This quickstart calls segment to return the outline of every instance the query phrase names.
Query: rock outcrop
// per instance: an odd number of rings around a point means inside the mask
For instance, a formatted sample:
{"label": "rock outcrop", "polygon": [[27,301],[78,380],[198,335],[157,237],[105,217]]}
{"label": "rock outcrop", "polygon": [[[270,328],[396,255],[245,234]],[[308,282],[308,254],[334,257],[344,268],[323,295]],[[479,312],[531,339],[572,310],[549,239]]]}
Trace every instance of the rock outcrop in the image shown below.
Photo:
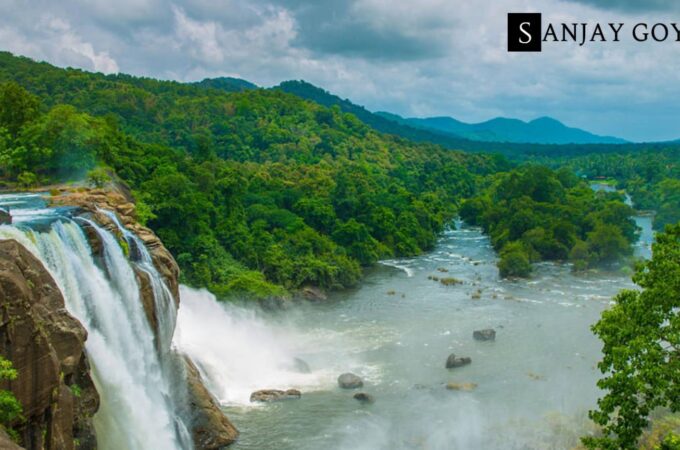
{"label": "rock outcrop", "polygon": [[353,395],[353,398],[364,404],[371,404],[375,402],[375,398],[370,394],[362,392],[360,392]]}
{"label": "rock outcrop", "polygon": [[189,403],[192,413],[192,435],[196,449],[217,450],[234,442],[239,434],[237,430],[219,408],[217,402],[204,385],[198,369],[188,357],[184,357],[187,376]]}
{"label": "rock outcrop", "polygon": [[466,382],[450,382],[446,384],[446,389],[450,390],[459,391],[468,391],[466,392],[472,391],[477,388],[477,384],[476,383]]}
{"label": "rock outcrop", "polygon": [[82,325],[67,312],[61,292],[43,264],[21,245],[13,240],[0,241],[0,303],[1,309],[0,338],[0,354],[12,362],[18,373],[17,380],[0,382],[0,388],[10,390],[22,404],[25,421],[11,425],[19,433],[21,445],[27,449],[96,449],[94,429],[91,418],[99,406],[99,397],[89,374],[89,366],[84,351],[84,344],[87,334]]}
{"label": "rock outcrop", "polygon": [[[163,245],[160,239],[148,228],[141,225],[137,222],[136,209],[132,199],[123,194],[127,193],[122,188],[112,191],[100,189],[86,190],[66,191],[61,194],[50,199],[52,205],[59,206],[70,206],[79,208],[84,212],[89,212],[96,223],[117,235],[119,234],[117,228],[109,216],[100,211],[105,210],[115,212],[121,223],[129,230],[141,239],[151,256],[155,266],[164,279],[177,302],[179,302],[179,268],[172,255]],[[95,253],[101,249],[101,245],[95,233],[87,232],[90,243]]]}

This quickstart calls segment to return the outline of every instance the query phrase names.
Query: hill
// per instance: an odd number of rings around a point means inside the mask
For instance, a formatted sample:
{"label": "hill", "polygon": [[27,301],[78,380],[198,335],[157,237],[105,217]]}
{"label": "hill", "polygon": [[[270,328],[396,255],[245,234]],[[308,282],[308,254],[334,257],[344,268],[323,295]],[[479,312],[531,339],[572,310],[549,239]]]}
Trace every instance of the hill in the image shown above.
{"label": "hill", "polygon": [[405,119],[399,116],[388,113],[376,113],[376,114],[402,124],[410,126],[453,135],[477,141],[519,143],[548,144],[622,144],[628,142],[620,138],[596,135],[584,130],[567,126],[555,119],[548,117],[543,117],[527,122],[516,119],[504,118],[497,118],[479,123],[466,123],[450,117],[412,118]]}
{"label": "hill", "polygon": [[474,192],[481,178],[507,166],[503,158],[450,151],[434,145],[417,143],[375,131],[352,115],[278,90],[248,89],[232,92],[225,89],[122,75],[106,75],[73,69],[65,69],[0,52],[0,185],[12,189],[87,179],[94,184],[104,184],[109,176],[124,180],[134,192],[139,219],[154,230],[180,263],[185,283],[208,288],[219,295],[281,296],[309,285],[329,289],[353,286],[362,275],[361,267],[373,265],[379,258],[413,255],[432,248],[445,224],[455,215],[457,203]]}
{"label": "hill", "polygon": [[301,81],[285,81],[274,88],[328,107],[337,106],[341,111],[355,115],[360,120],[380,132],[395,135],[418,142],[428,142],[438,144],[450,149],[460,149],[469,146],[468,140],[448,133],[443,133],[436,130],[429,130],[394,121],[369,111],[362,106],[354,104],[350,100],[341,98],[307,82]]}
{"label": "hill", "polygon": [[230,77],[220,77],[216,78],[207,78],[199,82],[191,83],[195,86],[214,89],[219,89],[228,92],[240,92],[246,90],[257,89],[258,86],[246,80]]}

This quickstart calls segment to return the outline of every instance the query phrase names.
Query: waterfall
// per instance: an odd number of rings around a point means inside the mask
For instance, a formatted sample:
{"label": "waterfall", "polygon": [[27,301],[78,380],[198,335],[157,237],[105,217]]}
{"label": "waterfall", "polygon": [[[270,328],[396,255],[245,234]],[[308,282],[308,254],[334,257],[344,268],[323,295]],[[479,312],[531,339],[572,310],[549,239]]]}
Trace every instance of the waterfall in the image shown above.
{"label": "waterfall", "polygon": [[154,302],[155,312],[158,323],[157,335],[159,339],[159,348],[163,352],[167,352],[170,348],[176,324],[177,311],[174,299],[172,294],[154,265],[150,253],[140,238],[122,225],[117,216],[113,212],[100,209],[100,211],[112,220],[125,239],[129,249],[130,256],[137,268],[146,274],[150,281],[154,297]]}
{"label": "waterfall", "polygon": [[179,374],[177,361],[155,347],[168,349],[174,328],[175,315],[172,295],[151,262],[151,258],[142,243],[137,241],[140,259],[134,263],[149,276],[154,293],[160,330],[159,341],[154,346],[154,335],[145,315],[134,270],[114,235],[88,220],[78,218],[96,231],[103,245],[103,263],[97,264],[83,230],[74,220],[62,218],[51,223],[47,229],[36,231],[26,227],[0,226],[0,238],[17,240],[38,257],[51,273],[63,293],[67,308],[87,329],[86,351],[92,367],[92,375],[101,399],[101,406],[94,419],[99,449],[109,450],[188,449],[193,447],[186,422],[181,413],[184,396],[177,392],[179,384],[176,380]]}
{"label": "waterfall", "polygon": [[[299,356],[306,356],[315,352],[319,340],[317,336],[307,336],[288,326],[279,327],[260,318],[254,311],[217,301],[214,295],[207,291],[180,286],[182,300],[179,311],[177,328],[173,342],[181,352],[188,355],[199,368],[211,391],[223,405],[250,405],[250,394],[254,391],[267,388],[280,389],[299,388],[306,392],[334,387],[338,369],[327,370],[312,366],[310,371],[301,370]],[[324,361],[323,367],[332,366],[332,362]]]}

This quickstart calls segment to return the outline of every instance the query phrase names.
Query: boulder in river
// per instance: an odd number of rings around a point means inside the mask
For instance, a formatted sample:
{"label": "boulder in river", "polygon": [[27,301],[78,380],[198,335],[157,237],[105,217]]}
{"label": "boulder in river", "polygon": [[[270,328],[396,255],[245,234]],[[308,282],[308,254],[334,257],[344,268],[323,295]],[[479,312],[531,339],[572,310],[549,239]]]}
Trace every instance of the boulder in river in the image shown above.
{"label": "boulder in river", "polygon": [[447,359],[445,365],[447,369],[461,367],[467,365],[471,363],[471,357],[458,357],[454,354],[450,354]]}
{"label": "boulder in river", "polygon": [[468,392],[473,390],[477,387],[477,383],[465,382],[450,382],[446,384],[446,389],[451,390],[462,391],[466,391]]}
{"label": "boulder in river", "polygon": [[363,383],[362,379],[358,376],[354,374],[350,373],[342,373],[338,378],[338,384],[340,388],[347,389],[354,389],[358,388],[363,387]]}
{"label": "boulder in river", "polygon": [[496,335],[496,331],[493,329],[484,329],[482,330],[475,330],[473,333],[473,337],[475,340],[482,341],[491,341],[495,340]]}
{"label": "boulder in river", "polygon": [[301,396],[301,391],[294,389],[282,390],[268,389],[264,389],[253,392],[250,397],[250,402],[269,402],[286,400],[295,399],[299,399]]}
{"label": "boulder in river", "polygon": [[364,404],[371,404],[375,402],[375,398],[371,395],[363,392],[360,392],[353,395],[353,398]]}

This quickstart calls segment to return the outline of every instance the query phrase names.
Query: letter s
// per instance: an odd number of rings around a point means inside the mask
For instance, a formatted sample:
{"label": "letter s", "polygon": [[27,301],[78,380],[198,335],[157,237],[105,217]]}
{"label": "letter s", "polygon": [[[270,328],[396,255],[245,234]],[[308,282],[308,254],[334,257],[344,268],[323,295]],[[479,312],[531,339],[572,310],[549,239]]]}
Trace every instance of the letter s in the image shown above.
{"label": "letter s", "polygon": [[530,25],[530,22],[521,22],[519,26],[520,32],[524,34],[528,38],[524,41],[520,36],[519,41],[522,44],[528,44],[531,42],[532,38],[531,34],[526,30],[524,29],[524,25]]}

